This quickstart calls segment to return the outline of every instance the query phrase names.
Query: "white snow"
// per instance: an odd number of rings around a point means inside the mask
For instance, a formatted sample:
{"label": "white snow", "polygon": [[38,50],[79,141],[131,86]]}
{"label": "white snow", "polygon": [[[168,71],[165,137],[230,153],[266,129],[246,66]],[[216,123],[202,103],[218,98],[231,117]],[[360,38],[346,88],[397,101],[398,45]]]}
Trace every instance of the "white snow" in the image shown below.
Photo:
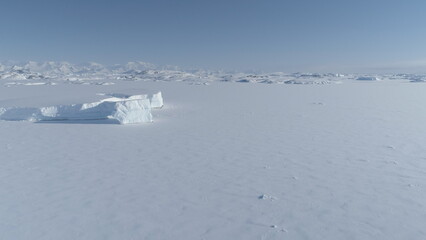
{"label": "white snow", "polygon": [[[62,78],[45,80],[58,85],[17,85],[9,88],[0,83],[0,119],[93,118],[111,116],[118,120],[78,121],[41,121],[37,123],[22,121],[0,121],[0,239],[81,239],[85,240],[146,239],[325,239],[329,240],[352,239],[372,240],[383,239],[426,239],[425,220],[426,200],[426,104],[426,84],[408,83],[414,75],[378,75],[382,81],[356,81],[357,75],[307,74],[288,74],[280,73],[256,75],[215,73],[193,81],[176,82],[176,72],[149,74],[152,78],[145,81],[142,73],[131,80],[112,78],[92,78],[99,73],[87,70],[92,75],[78,80],[79,84],[70,84]],[[150,109],[156,123],[119,126],[111,123],[149,121],[149,114],[140,115],[135,112],[147,111],[154,97],[139,94],[156,92],[160,90],[168,100],[162,109]],[[279,84],[292,79],[302,82],[339,81],[343,84]],[[112,85],[81,84],[99,81],[116,83]],[[258,84],[269,79],[273,84]],[[236,83],[247,78],[249,83]]]}

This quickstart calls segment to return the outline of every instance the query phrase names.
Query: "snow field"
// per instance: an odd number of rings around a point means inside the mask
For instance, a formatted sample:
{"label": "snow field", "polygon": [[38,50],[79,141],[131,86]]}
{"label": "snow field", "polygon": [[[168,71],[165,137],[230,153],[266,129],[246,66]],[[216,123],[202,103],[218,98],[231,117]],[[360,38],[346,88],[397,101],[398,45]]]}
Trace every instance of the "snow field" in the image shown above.
{"label": "snow field", "polygon": [[161,89],[167,99],[167,104],[159,111],[151,109],[156,124],[141,124],[121,126],[99,122],[41,122],[36,124],[27,122],[0,121],[0,158],[0,239],[253,239],[417,239],[425,239],[424,223],[426,208],[426,146],[426,124],[425,85],[386,81],[355,81],[350,83],[325,85],[273,85],[263,84],[215,83],[208,85],[189,85],[184,83],[129,81],[107,86],[94,85],[18,86],[11,88],[0,88],[0,106],[34,107],[68,105],[74,102],[96,102],[96,93],[114,92],[109,97],[123,97]]}

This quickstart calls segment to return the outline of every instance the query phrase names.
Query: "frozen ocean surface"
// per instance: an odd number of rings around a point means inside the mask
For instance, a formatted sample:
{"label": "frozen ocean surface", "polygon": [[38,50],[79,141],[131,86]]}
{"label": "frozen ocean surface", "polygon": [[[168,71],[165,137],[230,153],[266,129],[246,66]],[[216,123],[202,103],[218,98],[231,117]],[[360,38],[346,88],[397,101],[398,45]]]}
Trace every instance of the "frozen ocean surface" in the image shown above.
{"label": "frozen ocean surface", "polygon": [[[426,94],[426,84],[411,81],[420,76],[377,76],[383,81],[358,81],[356,76],[351,77],[293,74],[295,80],[306,84],[252,84],[257,77],[248,77],[247,82],[223,81],[222,77],[189,81],[140,80],[120,78],[71,80],[49,78],[41,81],[56,84],[10,84],[10,78],[0,80],[0,108],[32,108],[95,102],[107,97],[121,97],[161,91],[164,98],[164,106],[160,109],[152,109],[153,123],[125,125],[110,124],[108,120],[54,122],[0,121],[0,235],[0,239],[258,239],[425,239],[426,200]],[[271,74],[274,83],[283,83],[292,79],[281,79],[279,74]],[[340,84],[318,84],[325,79],[339,78]],[[41,80],[12,80],[29,83]]]}

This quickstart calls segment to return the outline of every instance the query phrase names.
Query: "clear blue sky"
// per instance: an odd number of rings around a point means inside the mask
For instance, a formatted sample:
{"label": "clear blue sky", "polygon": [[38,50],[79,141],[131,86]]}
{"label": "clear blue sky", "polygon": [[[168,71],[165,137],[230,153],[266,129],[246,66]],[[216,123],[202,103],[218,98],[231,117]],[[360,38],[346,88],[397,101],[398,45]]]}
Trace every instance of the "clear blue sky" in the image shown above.
{"label": "clear blue sky", "polygon": [[422,0],[350,0],[154,0],[2,0],[0,10],[0,61],[9,60],[25,61],[30,60],[43,61],[48,60],[78,62],[93,61],[108,64],[139,60],[161,65],[170,64],[186,68],[197,67],[212,69],[222,69],[278,71],[368,71],[373,69],[386,71],[398,68],[412,69],[426,67],[426,1]]}

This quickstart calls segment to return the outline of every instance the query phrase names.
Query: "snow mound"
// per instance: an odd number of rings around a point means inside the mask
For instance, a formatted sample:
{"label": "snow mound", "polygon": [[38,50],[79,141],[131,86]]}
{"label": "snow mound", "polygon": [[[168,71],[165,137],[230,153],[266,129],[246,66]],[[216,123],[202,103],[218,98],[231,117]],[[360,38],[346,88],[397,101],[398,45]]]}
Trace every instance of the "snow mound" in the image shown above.
{"label": "snow mound", "polygon": [[53,106],[37,108],[30,108],[26,107],[22,108],[0,108],[0,120],[15,121],[55,121],[78,120],[93,120],[112,119],[116,120],[121,124],[142,123],[153,122],[151,110],[153,108],[161,108],[163,105],[163,99],[160,91],[149,100],[147,95],[135,95],[124,97],[115,97],[107,98],[97,102],[78,104]]}

